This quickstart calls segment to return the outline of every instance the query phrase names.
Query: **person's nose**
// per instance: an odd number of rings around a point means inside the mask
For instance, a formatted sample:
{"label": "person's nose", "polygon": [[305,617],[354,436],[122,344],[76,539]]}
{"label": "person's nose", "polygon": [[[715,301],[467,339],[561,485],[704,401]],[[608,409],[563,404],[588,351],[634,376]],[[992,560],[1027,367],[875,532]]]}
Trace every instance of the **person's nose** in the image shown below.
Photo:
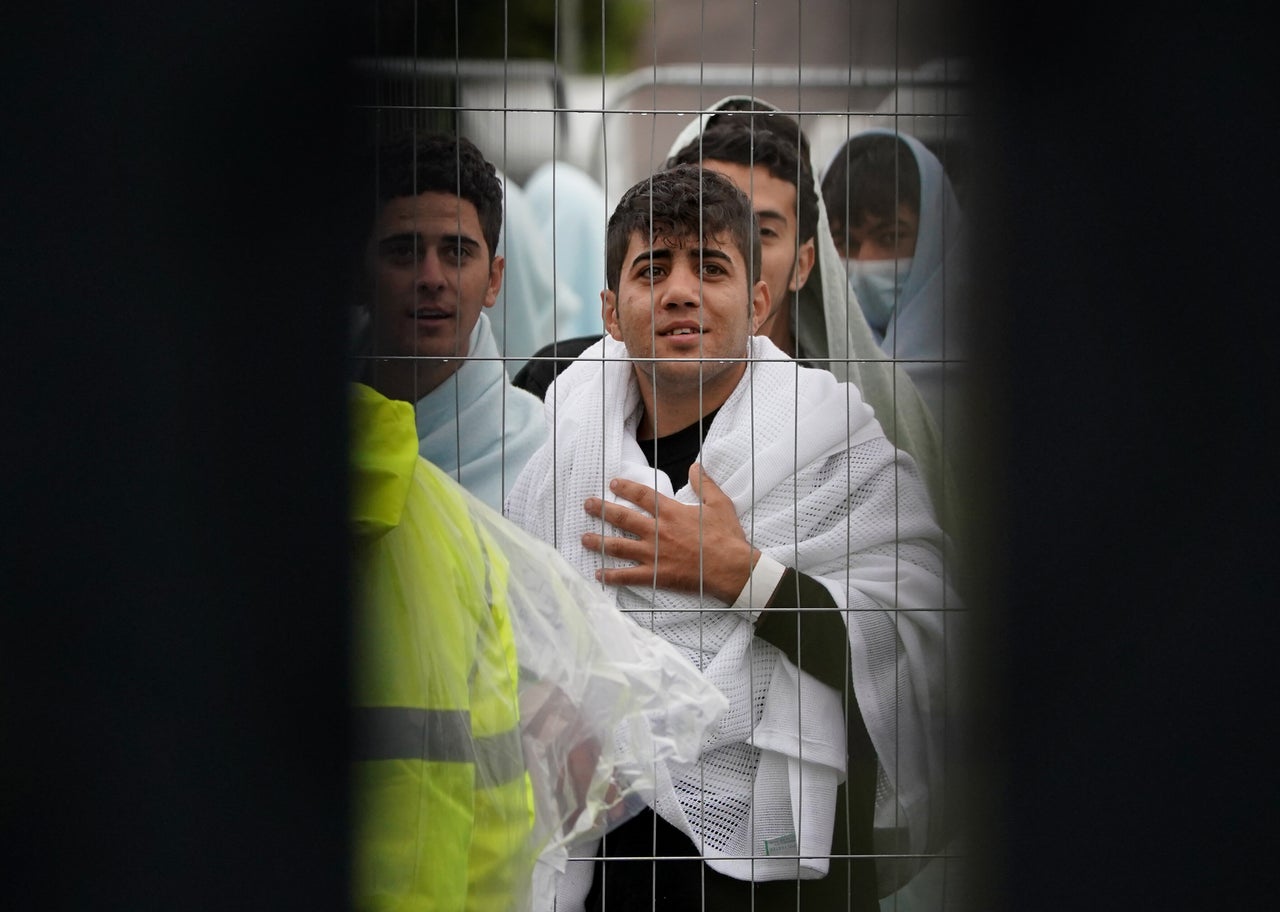
{"label": "person's nose", "polygon": [[658,301],[661,306],[669,308],[684,307],[698,308],[700,299],[700,278],[697,270],[690,265],[678,262],[672,265],[668,276],[662,287],[662,292]]}
{"label": "person's nose", "polygon": [[422,254],[417,270],[416,283],[417,288],[421,291],[434,293],[444,290],[447,284],[447,267],[435,249],[428,247]]}

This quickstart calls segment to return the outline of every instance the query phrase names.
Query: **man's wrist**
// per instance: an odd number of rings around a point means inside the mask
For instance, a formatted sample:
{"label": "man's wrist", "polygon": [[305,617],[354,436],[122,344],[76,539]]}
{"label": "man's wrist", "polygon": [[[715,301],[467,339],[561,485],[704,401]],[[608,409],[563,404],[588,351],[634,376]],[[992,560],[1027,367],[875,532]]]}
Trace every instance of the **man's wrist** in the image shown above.
{"label": "man's wrist", "polygon": [[759,556],[745,585],[731,606],[732,609],[746,612],[748,619],[754,623],[758,619],[786,569],[784,565],[761,552],[757,552]]}

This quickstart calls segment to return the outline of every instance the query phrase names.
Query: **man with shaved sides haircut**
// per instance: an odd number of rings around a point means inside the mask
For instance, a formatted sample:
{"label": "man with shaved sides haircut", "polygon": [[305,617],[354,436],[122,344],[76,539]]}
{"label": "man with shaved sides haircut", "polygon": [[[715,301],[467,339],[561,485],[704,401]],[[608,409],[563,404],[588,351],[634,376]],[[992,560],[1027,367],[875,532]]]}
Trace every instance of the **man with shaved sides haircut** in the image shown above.
{"label": "man with shaved sides haircut", "polygon": [[942,608],[958,604],[944,579],[943,538],[915,461],[891,444],[855,386],[793,361],[760,331],[771,315],[772,291],[760,275],[761,234],[751,201],[726,176],[683,164],[643,180],[624,194],[608,224],[602,315],[607,333],[559,375],[546,392],[549,439],[530,460],[506,503],[509,517],[556,547],[586,578],[597,581],[622,612],[675,644],[731,701],[696,766],[657,769],[651,810],[581,849],[560,880],[556,910],[877,909],[877,897],[893,886],[879,883],[873,845],[874,820],[895,820],[904,852],[924,852],[936,821],[947,664]]}

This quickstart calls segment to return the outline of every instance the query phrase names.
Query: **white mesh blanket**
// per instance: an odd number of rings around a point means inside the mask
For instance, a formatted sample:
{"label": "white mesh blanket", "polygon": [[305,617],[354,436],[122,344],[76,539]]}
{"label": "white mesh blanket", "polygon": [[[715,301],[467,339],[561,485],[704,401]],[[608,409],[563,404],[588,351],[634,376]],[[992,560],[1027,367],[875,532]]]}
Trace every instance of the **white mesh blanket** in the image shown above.
{"label": "white mesh blanket", "polygon": [[[823,371],[801,368],[761,336],[751,339],[749,372],[719,412],[705,440],[701,461],[706,472],[733,501],[748,539],[763,552],[822,581],[845,614],[852,657],[851,684],[888,784],[878,815],[910,828],[912,851],[923,851],[928,838],[930,785],[940,773],[944,678],[942,540],[914,462],[890,445],[856,389]],[[797,671],[777,648],[754,637],[751,621],[718,600],[636,586],[609,589],[622,611],[675,644],[731,701],[696,767],[659,770],[655,810],[702,846],[712,867],[731,876],[761,880],[823,875],[829,853],[835,789],[844,772],[844,732],[829,725],[839,714],[839,694]],[[623,345],[606,336],[563,372],[547,393],[548,441],[528,462],[507,502],[507,516],[556,547],[589,580],[603,563],[624,565],[582,548],[581,534],[601,529],[581,506],[588,495],[609,498],[607,480],[624,475],[673,495],[671,480],[648,466],[633,434],[641,413],[639,391]],[[697,503],[686,479],[678,479],[677,501]]]}

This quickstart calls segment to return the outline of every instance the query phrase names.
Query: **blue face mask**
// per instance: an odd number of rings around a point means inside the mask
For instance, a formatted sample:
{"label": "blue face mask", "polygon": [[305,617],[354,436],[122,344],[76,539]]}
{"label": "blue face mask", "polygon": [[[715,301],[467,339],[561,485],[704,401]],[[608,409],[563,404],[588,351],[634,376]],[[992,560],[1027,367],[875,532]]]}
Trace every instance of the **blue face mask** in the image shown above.
{"label": "blue face mask", "polygon": [[913,258],[907,258],[880,260],[847,260],[846,265],[851,287],[869,324],[882,337],[889,323],[911,267]]}

